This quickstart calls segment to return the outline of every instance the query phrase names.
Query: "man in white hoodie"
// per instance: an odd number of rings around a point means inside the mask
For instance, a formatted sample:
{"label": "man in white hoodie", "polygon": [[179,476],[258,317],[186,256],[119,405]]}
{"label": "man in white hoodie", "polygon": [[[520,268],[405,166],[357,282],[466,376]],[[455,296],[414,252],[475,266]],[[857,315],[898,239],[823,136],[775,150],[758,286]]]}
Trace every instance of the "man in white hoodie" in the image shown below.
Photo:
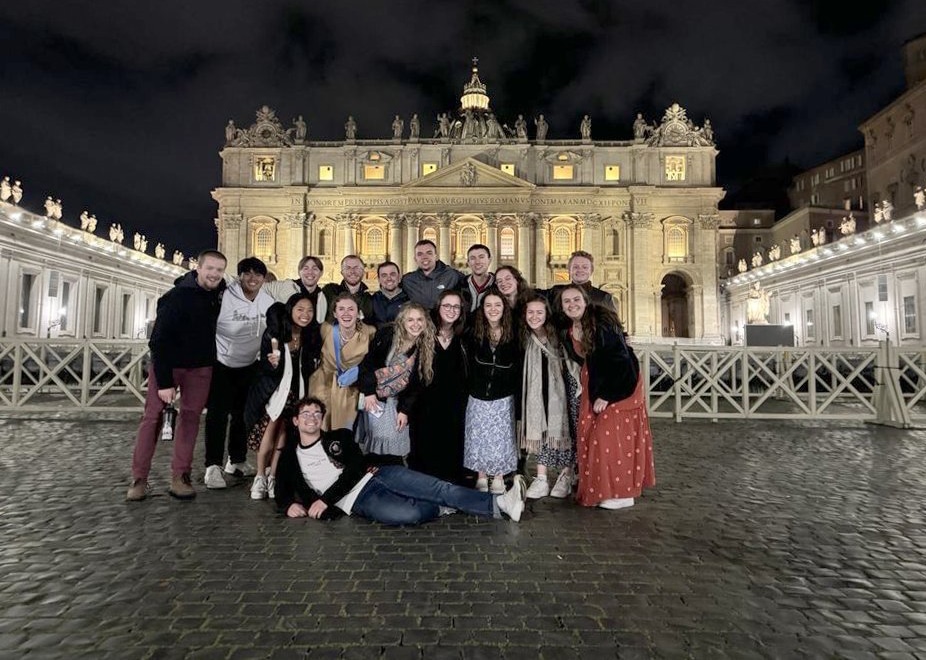
{"label": "man in white hoodie", "polygon": [[228,459],[223,472],[237,476],[253,476],[255,469],[246,462],[247,447],[243,413],[249,389],[255,377],[261,338],[266,326],[266,311],[275,302],[272,296],[262,289],[267,272],[267,266],[257,257],[248,257],[237,263],[238,281],[228,286],[223,296],[216,329],[216,348],[217,358],[210,387],[205,424],[205,484],[208,489],[225,488],[227,483],[221,467],[225,452],[226,436],[228,441]]}

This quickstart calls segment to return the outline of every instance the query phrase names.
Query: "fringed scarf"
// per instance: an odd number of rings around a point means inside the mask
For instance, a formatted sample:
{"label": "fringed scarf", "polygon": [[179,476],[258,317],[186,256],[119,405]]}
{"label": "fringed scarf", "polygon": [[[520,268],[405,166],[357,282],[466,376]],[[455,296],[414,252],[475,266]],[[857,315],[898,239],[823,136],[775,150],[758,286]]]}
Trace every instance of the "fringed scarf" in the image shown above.
{"label": "fringed scarf", "polygon": [[[532,333],[525,349],[525,359],[522,379],[522,416],[520,446],[532,454],[538,454],[543,446],[558,450],[570,449],[571,445],[566,388],[562,371],[569,361],[542,342]],[[547,359],[546,367],[548,388],[546,406],[543,399],[543,383],[544,355]]]}

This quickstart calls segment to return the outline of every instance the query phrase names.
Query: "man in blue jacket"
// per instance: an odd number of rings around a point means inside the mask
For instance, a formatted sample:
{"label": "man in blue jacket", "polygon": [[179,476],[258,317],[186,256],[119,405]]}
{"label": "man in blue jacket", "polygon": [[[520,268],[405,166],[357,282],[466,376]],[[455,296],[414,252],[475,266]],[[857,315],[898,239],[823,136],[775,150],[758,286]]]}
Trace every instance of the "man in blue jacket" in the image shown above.
{"label": "man in blue jacket", "polygon": [[181,405],[174,437],[169,494],[179,499],[193,499],[196,494],[191,481],[192,459],[202,411],[207,401],[216,353],[216,326],[227,261],[222,252],[207,250],[198,255],[198,268],[177,279],[175,287],[158,300],[157,314],[149,344],[151,353],[144,413],[138,429],[132,463],[132,484],[128,490],[125,500],[138,501],[145,499],[149,490],[148,477],[157,442],[162,412],[182,392]]}
{"label": "man in blue jacket", "polygon": [[423,239],[416,242],[414,255],[418,269],[412,272],[406,273],[401,282],[401,286],[411,301],[418,303],[430,310],[436,307],[439,295],[445,290],[460,290],[465,277],[461,272],[449,266],[437,258],[437,247],[431,240]]}

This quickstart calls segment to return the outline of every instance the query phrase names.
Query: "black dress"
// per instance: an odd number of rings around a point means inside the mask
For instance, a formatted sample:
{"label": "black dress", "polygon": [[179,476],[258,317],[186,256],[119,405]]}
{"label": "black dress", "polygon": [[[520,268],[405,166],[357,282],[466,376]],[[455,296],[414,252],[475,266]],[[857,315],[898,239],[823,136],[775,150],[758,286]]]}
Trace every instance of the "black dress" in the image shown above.
{"label": "black dress", "polygon": [[409,424],[411,449],[408,459],[408,466],[413,469],[453,483],[469,485],[468,475],[472,474],[463,468],[463,448],[465,415],[467,399],[466,378],[466,362],[460,337],[454,337],[446,349],[436,340],[433,364],[433,381],[427,386],[420,389]]}

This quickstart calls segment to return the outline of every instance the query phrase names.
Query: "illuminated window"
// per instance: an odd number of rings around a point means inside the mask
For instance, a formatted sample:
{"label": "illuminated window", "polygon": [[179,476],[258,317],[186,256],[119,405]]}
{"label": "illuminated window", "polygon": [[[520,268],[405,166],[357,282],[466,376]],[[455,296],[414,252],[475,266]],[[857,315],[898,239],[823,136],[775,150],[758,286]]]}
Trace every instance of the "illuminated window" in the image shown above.
{"label": "illuminated window", "polygon": [[665,175],[667,181],[684,181],[686,178],[686,161],[685,156],[666,156],[665,161]]}
{"label": "illuminated window", "polygon": [[69,329],[68,313],[68,307],[70,303],[72,286],[72,282],[68,281],[63,281],[59,301],[59,307],[60,331],[66,331]]}
{"label": "illuminated window", "polygon": [[424,176],[434,172],[438,169],[438,164],[433,162],[427,162],[422,164],[422,176]]}
{"label": "illuminated window", "polygon": [[812,309],[806,309],[805,312],[805,335],[806,339],[811,340],[815,338],[814,317],[814,313]]}
{"label": "illuminated window", "polygon": [[666,256],[671,261],[684,261],[687,256],[687,232],[683,227],[675,226],[667,229],[666,234]]}
{"label": "illuminated window", "polygon": [[384,235],[382,230],[378,228],[372,228],[367,231],[365,243],[366,247],[366,254],[373,255],[379,255],[385,253]]}
{"label": "illuminated window", "polygon": [[321,181],[333,181],[333,166],[329,165],[320,165],[318,169],[318,179]]}
{"label": "illuminated window", "polygon": [[254,180],[268,182],[274,181],[275,177],[275,169],[276,162],[274,158],[270,157],[265,157],[261,158],[257,158],[255,162],[254,175]]}
{"label": "illuminated window", "polygon": [[875,330],[876,316],[874,310],[874,303],[870,301],[866,301],[864,304],[865,311],[866,331],[866,336],[875,336]]}
{"label": "illuminated window", "polygon": [[363,178],[366,180],[383,180],[385,177],[385,167],[382,165],[363,165]]}
{"label": "illuminated window", "polygon": [[272,248],[273,238],[273,233],[271,227],[264,227],[257,230],[255,234],[254,245],[254,251],[257,256],[264,257],[270,256],[273,252]]}
{"label": "illuminated window", "polygon": [[457,251],[457,254],[465,254],[472,245],[478,243],[478,236],[476,228],[471,226],[463,228],[460,232],[459,237],[460,244]]}
{"label": "illuminated window", "polygon": [[557,257],[566,257],[572,253],[572,238],[571,233],[567,227],[559,227],[553,232],[552,239],[552,254]]}
{"label": "illuminated window", "polygon": [[572,180],[574,177],[574,167],[571,165],[553,165],[553,180]]}
{"label": "illuminated window", "polygon": [[502,163],[500,166],[501,171],[507,174],[514,176],[515,174],[515,167],[514,163]]}
{"label": "illuminated window", "polygon": [[513,259],[515,256],[515,233],[513,228],[509,227],[504,227],[500,233],[500,239],[499,243],[500,255],[501,259]]}
{"label": "illuminated window", "polygon": [[916,300],[915,296],[903,296],[903,308],[904,332],[908,334],[913,334],[917,333],[917,321]]}
{"label": "illuminated window", "polygon": [[433,227],[427,227],[422,231],[421,238],[423,240],[429,240],[438,246],[437,230]]}
{"label": "illuminated window", "polygon": [[616,181],[620,180],[620,165],[606,165],[605,168],[605,181]]}

